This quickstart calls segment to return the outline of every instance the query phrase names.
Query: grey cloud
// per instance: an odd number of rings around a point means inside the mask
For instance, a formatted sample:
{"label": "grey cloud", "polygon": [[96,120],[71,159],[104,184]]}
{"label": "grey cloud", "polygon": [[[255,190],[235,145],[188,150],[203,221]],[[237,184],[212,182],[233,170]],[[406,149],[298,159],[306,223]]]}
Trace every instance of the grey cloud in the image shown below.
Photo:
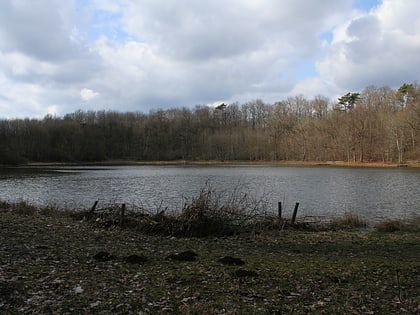
{"label": "grey cloud", "polygon": [[[401,83],[418,81],[418,74],[412,69],[420,69],[420,61],[418,57],[420,51],[419,39],[420,31],[418,26],[413,35],[413,29],[408,30],[399,26],[406,26],[406,22],[403,18],[398,25],[394,17],[399,15],[399,3],[387,1],[386,6],[379,7],[369,14],[351,21],[345,31],[349,38],[337,41],[329,47],[329,53],[325,59],[319,63],[319,69],[323,78],[328,78],[333,81],[335,85],[343,90],[360,90],[370,85],[398,87]],[[406,2],[413,12],[419,6],[413,2]],[[395,16],[389,13],[395,10]]]}
{"label": "grey cloud", "polygon": [[347,29],[347,34],[354,39],[346,45],[346,50],[349,61],[357,63],[364,63],[368,60],[375,58],[384,53],[384,44],[380,26],[380,22],[376,16],[369,15],[371,16],[366,16],[353,21]]}
{"label": "grey cloud", "polygon": [[353,36],[359,39],[369,39],[373,37],[377,37],[380,33],[380,22],[377,17],[372,15],[368,15],[357,19],[351,22],[347,29],[347,33],[351,36]]}
{"label": "grey cloud", "polygon": [[[50,104],[74,104],[73,91],[78,89],[100,72],[103,66],[97,53],[90,49],[87,42],[73,34],[76,23],[74,12],[73,1],[39,0],[35,1],[0,1],[0,54],[4,58],[0,63],[0,70],[10,83],[16,87],[16,91],[25,90],[28,85],[32,85],[37,92],[33,98],[33,102],[38,102],[41,108]],[[0,89],[0,93],[7,94],[12,101],[7,103],[17,102],[23,107],[21,97],[17,95],[12,95],[10,91]]]}
{"label": "grey cloud", "polygon": [[25,70],[21,72],[17,72],[12,68],[16,65],[3,65],[2,70],[5,75],[10,79],[16,82],[26,83],[47,84],[51,86],[56,86],[72,84],[82,84],[100,73],[103,67],[93,57],[89,59],[73,60],[68,60],[57,63],[45,63],[52,70],[45,71],[42,69],[42,65],[34,61],[30,61]]}
{"label": "grey cloud", "polygon": [[161,3],[157,1],[143,5],[133,5],[127,13],[131,22],[128,26],[129,30],[136,33],[140,36],[145,36],[147,40],[158,45],[161,52],[172,57],[193,60],[201,60],[217,58],[226,58],[249,51],[260,46],[261,40],[254,20],[244,14],[234,14],[236,8],[224,9],[225,4],[217,7],[211,2],[186,1]]}
{"label": "grey cloud", "polygon": [[295,46],[295,53],[299,53],[303,47],[306,55],[316,44],[317,34],[313,32],[323,24],[323,18],[335,11],[344,8],[350,1],[325,1],[321,4],[307,1],[281,1],[241,2],[228,0],[222,1],[181,1],[174,2],[154,1],[132,2],[126,12],[127,21],[126,26],[128,31],[134,33],[159,46],[162,52],[176,58],[192,60],[203,60],[219,58],[231,58],[276,45],[281,55],[283,45]]}
{"label": "grey cloud", "polygon": [[51,0],[44,0],[40,1],[2,1],[0,4],[0,36],[1,40],[0,47],[2,50],[11,52],[18,51],[39,60],[56,60],[70,57],[75,54],[83,54],[83,52],[77,44],[71,41],[68,26],[66,24],[59,7],[64,2]]}
{"label": "grey cloud", "polygon": [[[321,46],[318,35],[324,25],[323,19],[333,12],[350,8],[350,1],[326,1],[321,4],[305,1],[263,1],[259,2],[217,1],[182,1],[172,2],[155,0],[153,1],[131,2],[123,14],[126,31],[146,41],[155,52],[170,62],[181,63],[184,68],[177,79],[178,85],[165,85],[164,89],[173,96],[171,102],[181,102],[185,99],[198,100],[197,103],[210,102],[220,99],[232,99],[241,95],[275,95],[279,98],[292,89],[294,82],[290,75],[300,58],[315,58]],[[155,85],[159,87],[160,78],[155,81]]]}

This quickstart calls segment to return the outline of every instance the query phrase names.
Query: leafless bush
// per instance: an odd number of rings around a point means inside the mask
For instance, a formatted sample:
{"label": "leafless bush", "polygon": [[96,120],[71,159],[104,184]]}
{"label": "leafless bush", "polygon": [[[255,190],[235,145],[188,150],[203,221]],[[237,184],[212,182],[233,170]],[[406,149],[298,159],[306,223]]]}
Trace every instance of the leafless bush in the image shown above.
{"label": "leafless bush", "polygon": [[178,230],[173,233],[185,236],[195,236],[199,237],[208,236],[232,235],[241,232],[253,223],[265,204],[262,200],[258,200],[240,191],[240,187],[237,187],[229,194],[225,192],[218,192],[214,190],[208,181],[200,191],[198,196],[186,201],[183,208],[180,213],[176,218],[178,221]]}

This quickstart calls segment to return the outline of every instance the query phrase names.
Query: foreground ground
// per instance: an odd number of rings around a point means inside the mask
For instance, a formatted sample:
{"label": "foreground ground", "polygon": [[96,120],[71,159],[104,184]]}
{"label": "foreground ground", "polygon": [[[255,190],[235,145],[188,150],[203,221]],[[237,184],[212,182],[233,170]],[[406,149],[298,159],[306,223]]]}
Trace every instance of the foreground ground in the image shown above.
{"label": "foreground ground", "polygon": [[[382,233],[370,231],[346,231],[324,232],[282,231],[265,234],[222,238],[179,238],[147,236],[128,230],[98,228],[88,223],[63,215],[17,214],[10,211],[0,211],[0,314],[7,314],[179,314],[420,314],[420,233]],[[187,261],[180,261],[174,254],[192,250],[197,256],[187,254]],[[237,258],[225,261],[218,261],[225,256]]]}

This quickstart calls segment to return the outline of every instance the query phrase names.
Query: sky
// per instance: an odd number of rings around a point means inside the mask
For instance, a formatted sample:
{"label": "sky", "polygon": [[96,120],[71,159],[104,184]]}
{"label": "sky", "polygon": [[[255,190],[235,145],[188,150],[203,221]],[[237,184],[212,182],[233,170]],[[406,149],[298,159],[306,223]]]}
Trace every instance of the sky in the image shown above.
{"label": "sky", "polygon": [[136,0],[0,0],[0,118],[41,118],[48,114],[60,116],[79,110],[108,110],[124,112],[138,111],[147,113],[151,110],[237,102],[243,103],[259,99],[269,104],[302,94],[309,99],[321,94],[333,100],[349,91],[358,92],[369,86],[388,86],[393,88],[418,81],[420,70],[420,0]]}

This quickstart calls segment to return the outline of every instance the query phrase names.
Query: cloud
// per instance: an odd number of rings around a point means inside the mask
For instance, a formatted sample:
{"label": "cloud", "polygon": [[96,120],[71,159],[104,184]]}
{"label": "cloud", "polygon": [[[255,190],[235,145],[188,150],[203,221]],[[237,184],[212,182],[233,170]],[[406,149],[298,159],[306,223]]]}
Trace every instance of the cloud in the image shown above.
{"label": "cloud", "polygon": [[18,0],[16,1],[2,1],[0,5],[0,48],[5,52],[18,52],[42,61],[49,61],[66,59],[75,54],[82,53],[77,43],[71,40],[71,26],[68,21],[69,15],[66,15],[72,10],[67,1],[44,0],[32,2]]}
{"label": "cloud", "polygon": [[99,95],[99,93],[90,89],[86,88],[83,88],[80,92],[80,96],[83,101],[89,101],[93,99]]}
{"label": "cloud", "polygon": [[220,100],[228,102],[244,102],[258,98],[268,102],[274,102],[301,93],[309,97],[322,94],[333,98],[350,90],[359,90],[369,85],[397,85],[418,80],[416,69],[420,68],[419,51],[420,22],[416,15],[420,7],[418,1],[408,0],[373,2],[374,6],[367,7],[351,0],[326,0],[321,2],[302,0],[279,1],[275,0],[219,0],[205,1],[183,0],[176,1],[160,0],[100,0],[80,1],[39,0],[34,3],[21,0],[0,2],[0,117],[29,116],[42,117],[53,109],[59,116],[80,109],[135,111],[147,111],[151,109],[210,104]]}
{"label": "cloud", "polygon": [[412,69],[420,69],[420,61],[418,57],[420,50],[420,24],[414,13],[420,6],[417,1],[408,0],[394,1],[384,0],[382,5],[362,16],[357,17],[339,26],[332,44],[328,49],[327,56],[317,65],[321,77],[330,78],[336,86],[349,90],[359,90],[370,85],[378,85],[398,86],[406,82],[412,82],[418,80],[418,73]]}
{"label": "cloud", "polygon": [[124,16],[126,31],[153,44],[160,52],[173,58],[181,58],[191,60],[206,60],[218,58],[228,58],[250,54],[256,51],[273,47],[284,48],[277,51],[278,55],[287,54],[289,49],[296,53],[302,51],[306,54],[316,42],[316,34],[311,30],[316,30],[324,24],[323,19],[336,11],[348,8],[349,1],[324,1],[322,5],[318,3],[299,0],[282,2],[270,0],[258,1],[251,1],[217,0],[205,2],[189,1],[175,1],[149,0],[141,2],[130,2]]}
{"label": "cloud", "polygon": [[[295,80],[293,73],[301,60],[315,58],[317,51],[321,46],[317,33],[307,31],[325,28],[324,18],[333,12],[338,12],[344,8],[350,8],[350,1],[326,1],[323,6],[309,4],[305,1],[291,1],[279,3],[278,1],[214,1],[206,2],[184,1],[173,2],[161,1],[143,1],[142,3],[130,2],[123,14],[125,31],[144,41],[152,52],[170,66],[161,68],[162,64],[157,64],[155,68],[159,78],[156,82],[164,82],[165,94],[171,95],[172,100],[167,100],[176,105],[182,104],[189,105],[200,103],[208,103],[219,99],[242,100],[246,97],[260,97],[274,100],[289,92]],[[152,84],[158,88],[160,84]]]}

